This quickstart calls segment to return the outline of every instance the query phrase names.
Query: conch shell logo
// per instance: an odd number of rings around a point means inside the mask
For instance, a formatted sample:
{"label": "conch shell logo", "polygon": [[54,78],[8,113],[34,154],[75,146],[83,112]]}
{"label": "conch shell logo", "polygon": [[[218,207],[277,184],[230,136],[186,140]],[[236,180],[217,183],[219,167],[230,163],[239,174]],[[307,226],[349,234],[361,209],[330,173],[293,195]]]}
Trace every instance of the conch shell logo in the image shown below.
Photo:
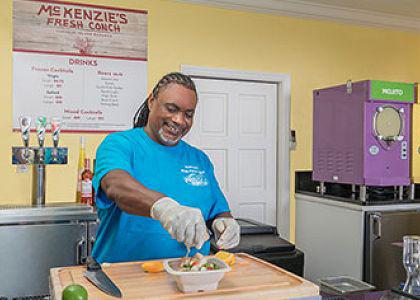
{"label": "conch shell logo", "polygon": [[73,47],[79,50],[79,53],[82,55],[88,55],[92,54],[92,49],[94,45],[94,41],[88,38],[76,38],[76,39],[75,43]]}
{"label": "conch shell logo", "polygon": [[207,186],[208,184],[207,178],[202,174],[192,173],[184,177],[184,181],[188,184],[192,185],[193,186]]}

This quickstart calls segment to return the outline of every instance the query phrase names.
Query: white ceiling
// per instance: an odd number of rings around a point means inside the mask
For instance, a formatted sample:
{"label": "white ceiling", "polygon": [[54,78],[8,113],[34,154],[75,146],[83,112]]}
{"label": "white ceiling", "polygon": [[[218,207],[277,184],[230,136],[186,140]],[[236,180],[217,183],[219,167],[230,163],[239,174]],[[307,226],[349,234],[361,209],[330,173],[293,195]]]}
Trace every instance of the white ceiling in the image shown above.
{"label": "white ceiling", "polygon": [[306,18],[329,20],[348,23],[386,28],[390,28],[405,31],[411,31],[420,32],[420,0],[178,0],[178,1],[226,8],[231,9],[273,14]]}

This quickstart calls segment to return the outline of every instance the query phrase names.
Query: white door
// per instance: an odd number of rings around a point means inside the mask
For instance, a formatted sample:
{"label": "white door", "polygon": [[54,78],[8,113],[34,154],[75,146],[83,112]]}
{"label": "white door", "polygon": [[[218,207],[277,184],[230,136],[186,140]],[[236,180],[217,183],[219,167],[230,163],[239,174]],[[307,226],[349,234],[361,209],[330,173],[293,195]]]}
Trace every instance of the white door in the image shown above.
{"label": "white door", "polygon": [[277,105],[277,85],[273,83],[267,83],[246,81],[193,78],[197,87],[199,98],[193,126],[185,140],[205,151],[213,162],[217,179],[230,205],[234,217],[249,218],[267,224],[276,226],[276,142],[277,124],[276,119]]}

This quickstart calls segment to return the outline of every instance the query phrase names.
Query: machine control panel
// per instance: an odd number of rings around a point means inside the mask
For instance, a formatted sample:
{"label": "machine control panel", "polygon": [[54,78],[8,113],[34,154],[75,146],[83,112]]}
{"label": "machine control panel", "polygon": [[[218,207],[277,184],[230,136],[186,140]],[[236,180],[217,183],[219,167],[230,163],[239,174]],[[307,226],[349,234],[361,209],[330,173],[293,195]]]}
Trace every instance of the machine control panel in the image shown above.
{"label": "machine control panel", "polygon": [[406,160],[407,158],[407,150],[408,144],[407,146],[407,141],[402,141],[401,144],[401,159]]}
{"label": "machine control panel", "polygon": [[379,152],[379,147],[375,145],[373,145],[369,147],[369,153],[372,155],[377,155]]}

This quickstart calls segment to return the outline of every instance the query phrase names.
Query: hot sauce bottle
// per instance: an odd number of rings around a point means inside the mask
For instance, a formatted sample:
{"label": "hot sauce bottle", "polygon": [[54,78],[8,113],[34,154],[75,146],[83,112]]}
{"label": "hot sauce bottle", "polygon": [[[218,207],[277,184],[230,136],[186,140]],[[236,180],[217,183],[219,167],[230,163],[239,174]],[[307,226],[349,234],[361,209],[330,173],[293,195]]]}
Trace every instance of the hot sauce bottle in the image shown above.
{"label": "hot sauce bottle", "polygon": [[93,195],[92,182],[93,174],[90,168],[90,159],[86,158],[84,164],[84,168],[81,175],[81,184],[80,188],[81,192],[81,203],[86,204],[93,205]]}

